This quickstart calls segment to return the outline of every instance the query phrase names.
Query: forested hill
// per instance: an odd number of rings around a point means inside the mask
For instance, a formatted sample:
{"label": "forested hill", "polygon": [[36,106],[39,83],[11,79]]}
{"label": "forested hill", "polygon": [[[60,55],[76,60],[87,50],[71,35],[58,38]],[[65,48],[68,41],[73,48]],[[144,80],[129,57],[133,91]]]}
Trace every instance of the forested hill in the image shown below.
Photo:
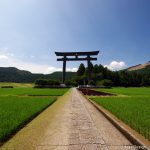
{"label": "forested hill", "polygon": [[141,64],[134,66],[133,66],[127,69],[129,71],[133,71],[139,73],[146,74],[150,74],[150,61],[147,62],[143,64]]}
{"label": "forested hill", "polygon": [[[41,78],[46,79],[61,80],[62,76],[62,72],[55,72],[51,74],[43,75],[45,74],[34,74],[28,71],[20,70],[16,68],[12,67],[0,67],[0,82],[13,82],[28,83],[33,82],[37,79]],[[67,72],[66,75],[66,79],[73,79],[71,78],[75,77],[76,73],[74,72]]]}
{"label": "forested hill", "polygon": [[146,67],[138,70],[135,70],[135,72],[143,74],[150,74],[150,65]]}

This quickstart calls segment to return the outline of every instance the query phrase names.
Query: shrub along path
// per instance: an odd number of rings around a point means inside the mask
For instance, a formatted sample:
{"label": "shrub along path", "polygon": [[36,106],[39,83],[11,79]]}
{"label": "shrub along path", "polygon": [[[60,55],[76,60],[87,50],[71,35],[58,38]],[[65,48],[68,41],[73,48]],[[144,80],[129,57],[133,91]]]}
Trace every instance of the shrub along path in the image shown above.
{"label": "shrub along path", "polygon": [[82,149],[91,150],[101,149],[106,150],[110,149],[111,150],[121,150],[122,146],[126,146],[132,145],[105,117],[89,102],[88,102],[76,89],[72,89],[61,97],[51,106],[42,113],[24,128],[16,134],[16,135],[0,148],[1,149],[29,150],[45,150],[54,149],[65,150],[69,149],[74,150]]}

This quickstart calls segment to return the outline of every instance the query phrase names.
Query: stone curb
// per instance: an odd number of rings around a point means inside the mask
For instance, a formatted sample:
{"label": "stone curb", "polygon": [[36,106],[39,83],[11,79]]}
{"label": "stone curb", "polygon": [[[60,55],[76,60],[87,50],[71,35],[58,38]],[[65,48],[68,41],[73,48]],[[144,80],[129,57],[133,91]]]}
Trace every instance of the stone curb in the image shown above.
{"label": "stone curb", "polygon": [[103,108],[103,107],[99,105],[95,102],[93,101],[78,90],[82,96],[86,98],[94,107],[108,119],[122,134],[134,145],[140,148],[137,149],[140,150],[150,150],[150,142],[141,135],[132,129],[124,123],[111,113],[107,110]]}

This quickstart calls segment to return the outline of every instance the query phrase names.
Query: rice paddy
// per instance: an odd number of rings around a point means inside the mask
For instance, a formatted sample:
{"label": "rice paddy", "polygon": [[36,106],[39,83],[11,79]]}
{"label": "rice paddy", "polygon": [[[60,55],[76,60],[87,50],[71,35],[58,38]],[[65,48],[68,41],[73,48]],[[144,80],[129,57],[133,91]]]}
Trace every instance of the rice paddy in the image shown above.
{"label": "rice paddy", "polygon": [[113,88],[111,89],[104,89],[102,90],[100,89],[98,90],[103,91],[117,94],[122,95],[126,95],[125,97],[121,96],[111,97],[92,97],[92,99],[96,101],[99,104],[111,112],[124,122],[130,126],[132,128],[137,131],[144,136],[149,140],[150,140],[150,88]]}
{"label": "rice paddy", "polygon": [[57,97],[62,95],[69,89],[36,89],[29,87],[24,87],[20,86],[22,87],[10,88],[0,88],[0,143],[1,143],[7,140],[11,135],[15,133],[21,128],[24,126],[46,108],[52,104],[57,98]]}

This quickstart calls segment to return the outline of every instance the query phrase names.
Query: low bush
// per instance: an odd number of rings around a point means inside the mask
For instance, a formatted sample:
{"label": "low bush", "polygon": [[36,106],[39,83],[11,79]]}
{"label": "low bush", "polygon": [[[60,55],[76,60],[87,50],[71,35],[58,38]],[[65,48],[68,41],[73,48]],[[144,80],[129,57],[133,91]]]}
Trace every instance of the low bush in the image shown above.
{"label": "low bush", "polygon": [[1,88],[13,88],[13,86],[1,86]]}
{"label": "low bush", "polygon": [[60,85],[60,82],[56,80],[50,80],[42,79],[38,79],[35,81],[35,85],[42,86],[56,86]]}
{"label": "low bush", "polygon": [[98,86],[113,86],[114,83],[110,80],[106,79],[99,81],[97,83]]}

